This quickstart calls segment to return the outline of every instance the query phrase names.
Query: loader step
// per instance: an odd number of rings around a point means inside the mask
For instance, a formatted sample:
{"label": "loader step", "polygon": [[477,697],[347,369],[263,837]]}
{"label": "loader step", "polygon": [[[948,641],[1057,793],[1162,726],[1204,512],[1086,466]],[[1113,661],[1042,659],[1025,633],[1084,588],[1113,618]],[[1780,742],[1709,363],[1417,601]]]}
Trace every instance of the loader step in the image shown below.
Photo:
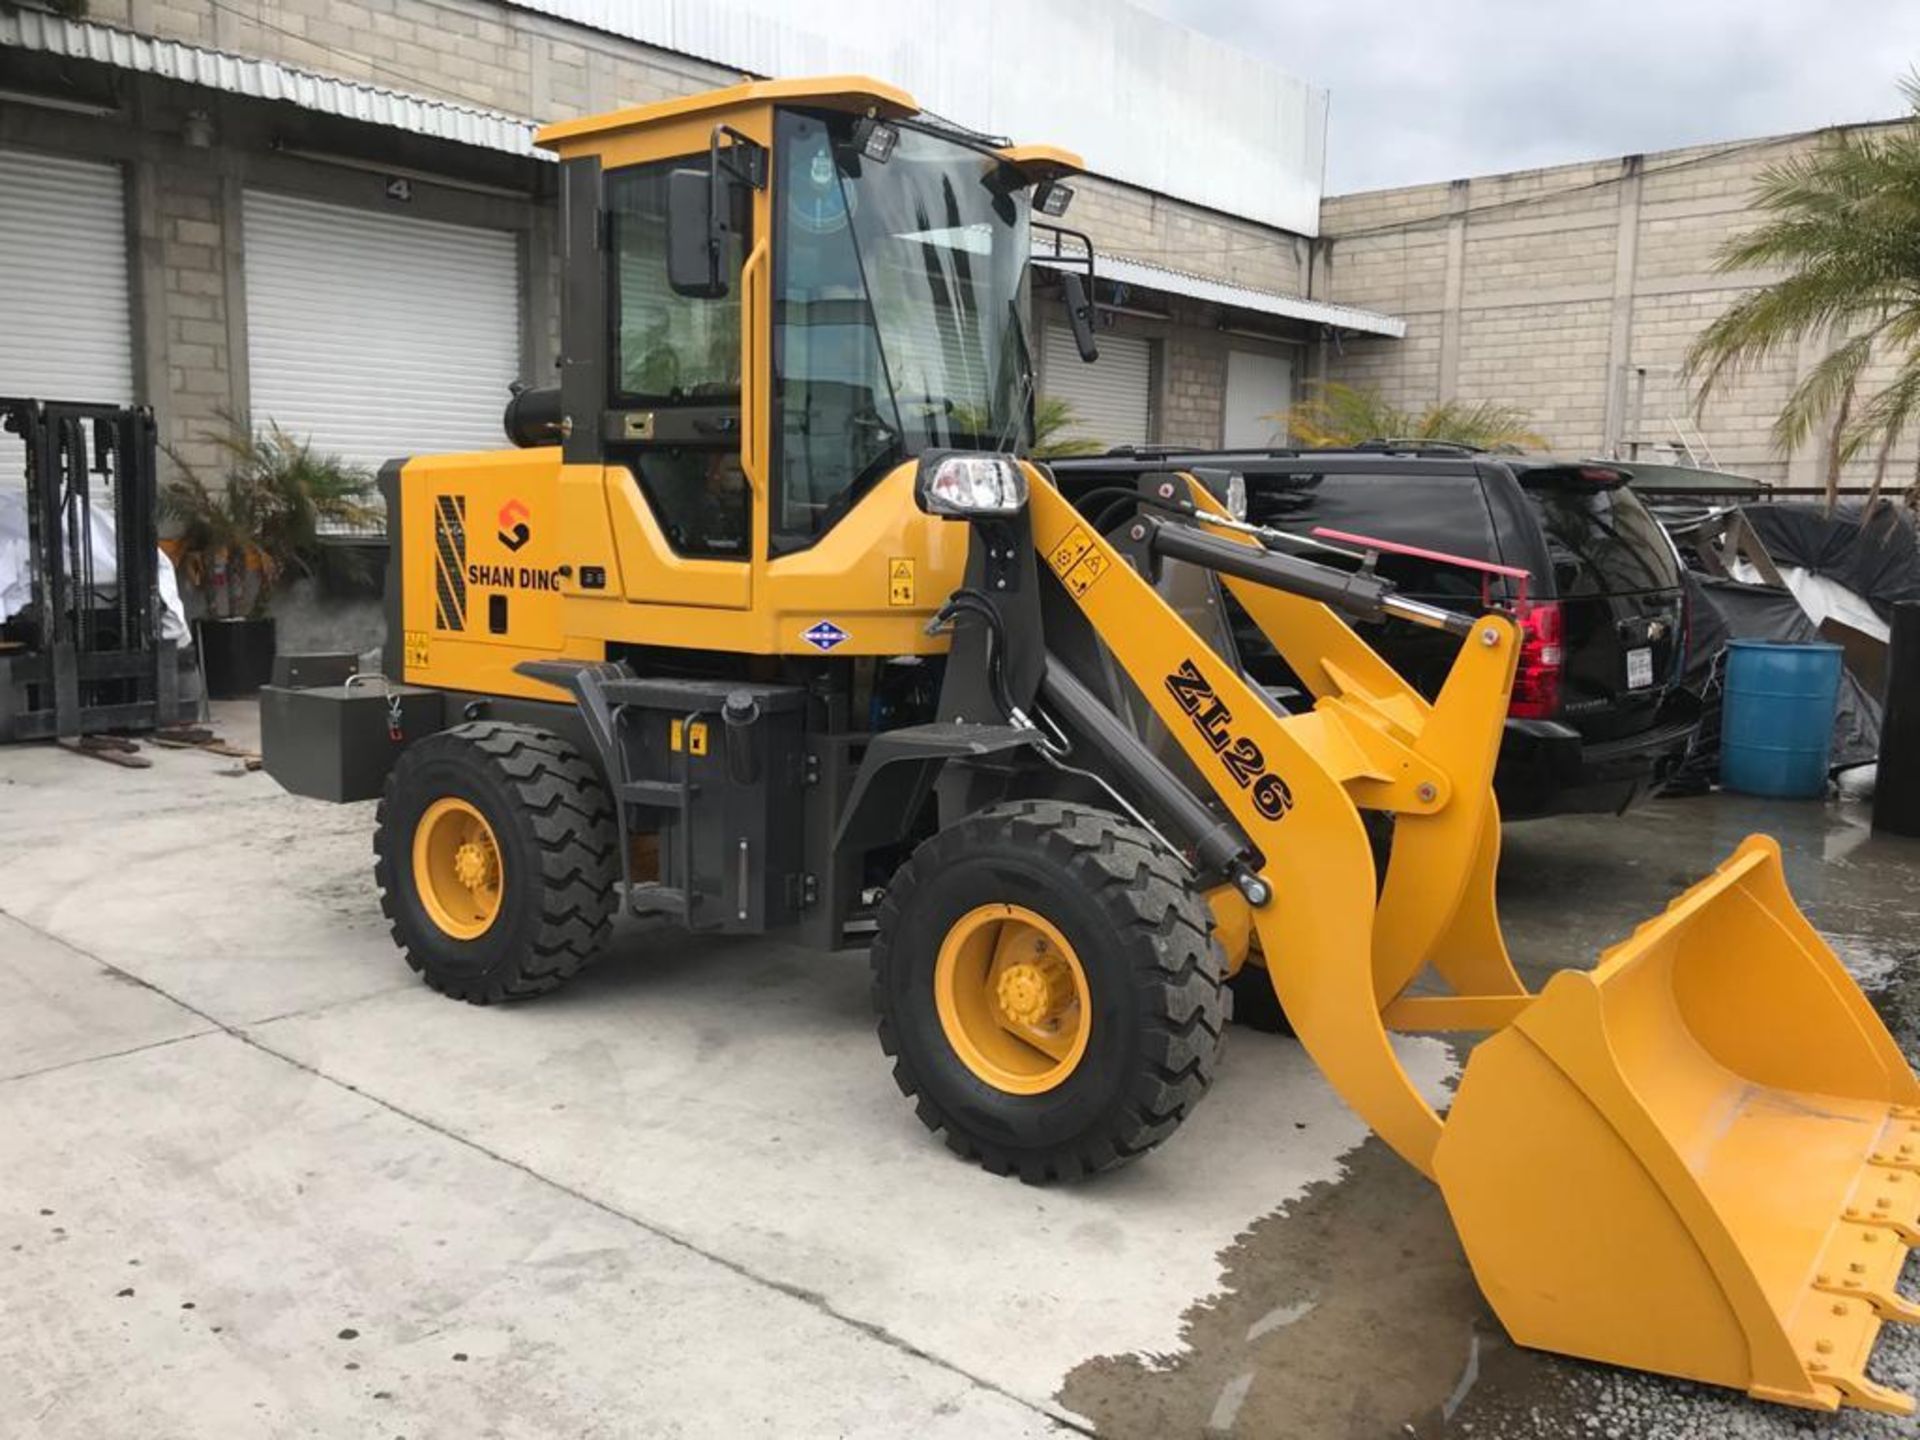
{"label": "loader step", "polygon": [[688,914],[688,904],[686,892],[680,888],[656,883],[640,883],[628,886],[626,900],[628,912],[636,915],[663,914],[684,917]]}
{"label": "loader step", "polygon": [[619,786],[620,798],[627,803],[658,809],[679,811],[686,809],[694,795],[698,794],[699,786],[673,781],[643,780],[627,780]]}

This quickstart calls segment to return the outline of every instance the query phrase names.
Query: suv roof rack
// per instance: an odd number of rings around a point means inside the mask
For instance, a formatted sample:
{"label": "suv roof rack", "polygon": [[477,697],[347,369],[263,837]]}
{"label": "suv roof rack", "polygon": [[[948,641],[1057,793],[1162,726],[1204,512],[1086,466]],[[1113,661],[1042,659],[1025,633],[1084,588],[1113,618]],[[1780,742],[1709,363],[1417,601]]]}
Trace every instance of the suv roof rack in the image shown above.
{"label": "suv roof rack", "polygon": [[1461,442],[1415,437],[1374,438],[1349,446],[1328,448],[1365,452],[1404,454],[1433,454],[1453,456],[1463,456],[1489,453],[1485,447]]}
{"label": "suv roof rack", "polygon": [[1348,454],[1459,458],[1497,454],[1501,459],[1511,458],[1507,452],[1459,442],[1411,437],[1371,439],[1355,443],[1314,447],[1304,446],[1244,446],[1216,447],[1155,444],[1115,446],[1098,455],[1074,458],[1092,461],[1103,459],[1151,460],[1183,455],[1234,456],[1259,456],[1273,458],[1313,457]]}

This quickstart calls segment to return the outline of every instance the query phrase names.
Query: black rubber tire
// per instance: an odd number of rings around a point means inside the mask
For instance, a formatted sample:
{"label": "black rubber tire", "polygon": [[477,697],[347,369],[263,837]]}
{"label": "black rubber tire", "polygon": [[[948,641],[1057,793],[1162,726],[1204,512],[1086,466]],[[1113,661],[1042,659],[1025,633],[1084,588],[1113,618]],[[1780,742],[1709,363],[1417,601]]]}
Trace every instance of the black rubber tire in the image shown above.
{"label": "black rubber tire", "polygon": [[[956,1152],[997,1174],[1015,1173],[1030,1183],[1077,1178],[1131,1161],[1168,1138],[1209,1089],[1221,1051],[1227,1010],[1224,957],[1211,938],[1211,913],[1178,862],[1137,826],[1105,811],[1051,800],[1001,805],[968,817],[924,841],[894,876],[881,909],[871,960],[880,1039],[902,1093],[915,1098],[918,1117]],[[1008,1094],[975,1075],[956,1055],[940,1024],[932,981],[941,942],[959,916],[990,902],[1021,904],[1048,918],[1072,945],[1087,977],[1093,1019],[1086,1052],[1076,1069],[1053,1089],[1037,1095]]]}
{"label": "black rubber tire", "polygon": [[[616,895],[616,827],[605,789],[594,769],[568,743],[543,729],[479,720],[427,737],[406,749],[390,774],[376,816],[374,844],[382,909],[411,967],[437,991],[478,1005],[526,997],[554,989],[597,956],[608,936]],[[459,940],[440,929],[424,911],[414,880],[411,844],[420,819],[428,806],[443,796],[459,796],[475,806],[491,826],[501,850],[502,908],[489,930],[472,940]]]}

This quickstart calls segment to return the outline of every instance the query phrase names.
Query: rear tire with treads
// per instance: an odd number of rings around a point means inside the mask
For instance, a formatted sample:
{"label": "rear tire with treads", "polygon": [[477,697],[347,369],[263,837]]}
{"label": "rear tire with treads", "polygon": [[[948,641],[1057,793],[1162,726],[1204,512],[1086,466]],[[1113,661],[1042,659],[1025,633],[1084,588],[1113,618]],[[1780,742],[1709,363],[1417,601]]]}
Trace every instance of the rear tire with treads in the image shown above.
{"label": "rear tire with treads", "polygon": [[[599,955],[609,932],[618,876],[616,828],[605,788],[592,766],[569,744],[546,730],[495,721],[476,721],[428,737],[408,747],[393,767],[377,812],[374,845],[382,908],[411,966],[437,991],[478,1004],[531,996],[553,989]],[[452,934],[423,889],[432,889],[433,875],[419,860],[421,831],[448,802],[477,817],[497,868],[491,917],[477,934]]]}
{"label": "rear tire with treads", "polygon": [[[1029,801],[995,807],[965,818],[925,841],[896,873],[881,909],[871,963],[881,1046],[895,1061],[894,1078],[928,1128],[944,1133],[948,1147],[997,1174],[1015,1173],[1028,1182],[1071,1179],[1122,1165],[1167,1139],[1210,1087],[1220,1051],[1227,1009],[1224,956],[1211,937],[1212,914],[1180,863],[1141,828],[1113,814],[1076,803]],[[975,1048],[957,1041],[935,991],[950,968],[942,948],[986,909],[1032,918],[1029,930],[1063,940],[1083,994],[1087,1027],[1077,1047],[1059,1047],[1072,1061],[1033,1078],[1023,1094],[990,1082]]]}

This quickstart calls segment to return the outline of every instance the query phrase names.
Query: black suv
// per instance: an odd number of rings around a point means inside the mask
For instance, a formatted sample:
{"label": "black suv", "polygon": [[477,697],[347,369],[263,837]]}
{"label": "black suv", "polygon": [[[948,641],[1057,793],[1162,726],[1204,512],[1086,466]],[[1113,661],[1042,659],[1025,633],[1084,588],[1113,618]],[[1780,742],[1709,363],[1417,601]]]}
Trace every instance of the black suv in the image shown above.
{"label": "black suv", "polygon": [[[1529,604],[1517,607],[1526,636],[1495,781],[1504,819],[1620,810],[1663,778],[1683,758],[1697,718],[1696,704],[1676,685],[1685,664],[1688,615],[1679,559],[1668,537],[1627,484],[1627,472],[1604,463],[1487,453],[1461,447],[1378,443],[1349,449],[1210,452],[1131,449],[1052,463],[1067,494],[1099,485],[1133,485],[1141,474],[1196,468],[1243,476],[1248,520],[1302,535],[1322,528],[1527,571]],[[1519,583],[1423,556],[1382,551],[1376,568],[1409,596],[1472,612],[1487,600],[1514,605]],[[1459,645],[1442,632],[1393,621],[1364,630],[1369,640],[1423,695],[1436,696]],[[1236,614],[1235,632],[1247,674],[1281,693],[1298,683],[1249,620]]]}

